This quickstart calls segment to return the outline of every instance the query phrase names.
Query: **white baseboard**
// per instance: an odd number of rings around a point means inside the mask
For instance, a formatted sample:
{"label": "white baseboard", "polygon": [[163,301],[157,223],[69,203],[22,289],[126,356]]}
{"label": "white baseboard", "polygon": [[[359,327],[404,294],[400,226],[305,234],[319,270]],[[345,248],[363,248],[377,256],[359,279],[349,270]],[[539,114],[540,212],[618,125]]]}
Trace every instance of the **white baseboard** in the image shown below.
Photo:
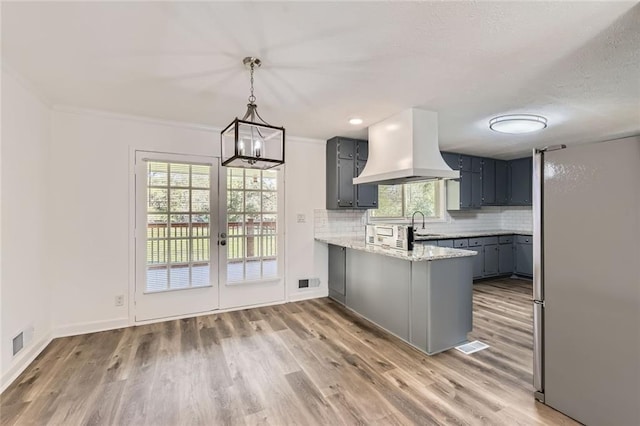
{"label": "white baseboard", "polygon": [[13,361],[13,366],[4,374],[0,380],[0,393],[2,393],[35,359],[48,345],[53,339],[52,333],[48,333],[34,344],[31,344],[26,350]]}
{"label": "white baseboard", "polygon": [[328,297],[328,288],[322,289],[317,289],[305,291],[301,291],[297,293],[289,295],[288,302],[294,302],[318,298]]}
{"label": "white baseboard", "polygon": [[55,327],[53,333],[56,338],[61,337],[73,336],[78,335],[115,329],[127,327],[131,326],[128,318],[119,318],[117,319],[79,323],[71,324]]}

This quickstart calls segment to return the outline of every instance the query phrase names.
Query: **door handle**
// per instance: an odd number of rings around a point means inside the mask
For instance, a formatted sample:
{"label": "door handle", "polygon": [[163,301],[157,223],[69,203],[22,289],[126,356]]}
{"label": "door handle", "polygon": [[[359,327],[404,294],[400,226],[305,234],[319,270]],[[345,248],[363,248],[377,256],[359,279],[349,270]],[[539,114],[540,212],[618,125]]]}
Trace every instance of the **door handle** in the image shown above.
{"label": "door handle", "polygon": [[220,240],[219,243],[219,245],[224,246],[226,245],[226,240]]}

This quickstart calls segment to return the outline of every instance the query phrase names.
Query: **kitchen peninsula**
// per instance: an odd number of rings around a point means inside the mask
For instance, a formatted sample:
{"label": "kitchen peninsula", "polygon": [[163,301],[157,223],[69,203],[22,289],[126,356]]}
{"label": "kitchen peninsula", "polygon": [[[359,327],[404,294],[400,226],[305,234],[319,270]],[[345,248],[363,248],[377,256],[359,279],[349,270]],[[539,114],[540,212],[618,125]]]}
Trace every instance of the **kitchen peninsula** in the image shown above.
{"label": "kitchen peninsula", "polygon": [[317,241],[329,244],[329,295],[350,309],[414,346],[430,355],[445,351],[466,341],[468,332],[472,331],[472,257],[477,253],[473,251],[417,244],[412,252],[380,248],[365,244],[364,239],[340,238],[316,238]]}

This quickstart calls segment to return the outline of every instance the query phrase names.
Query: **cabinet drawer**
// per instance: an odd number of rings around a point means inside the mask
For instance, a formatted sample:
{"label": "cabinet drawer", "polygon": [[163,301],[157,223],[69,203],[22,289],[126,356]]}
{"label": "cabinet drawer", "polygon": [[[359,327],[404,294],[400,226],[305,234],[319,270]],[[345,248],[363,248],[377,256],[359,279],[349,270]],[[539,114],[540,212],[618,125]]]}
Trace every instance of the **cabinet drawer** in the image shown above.
{"label": "cabinet drawer", "polygon": [[453,246],[453,240],[449,239],[450,240],[438,240],[438,244],[436,244],[440,247],[448,247],[452,248]]}
{"label": "cabinet drawer", "polygon": [[517,235],[516,239],[517,243],[522,244],[532,244],[533,239],[532,236],[524,235]]}
{"label": "cabinet drawer", "polygon": [[507,235],[509,236],[500,236],[499,239],[499,243],[502,244],[512,243],[513,241],[513,236],[511,235]]}
{"label": "cabinet drawer", "polygon": [[478,247],[483,245],[483,238],[471,238],[469,239],[468,240],[468,246],[471,247]]}
{"label": "cabinet drawer", "polygon": [[454,244],[453,244],[455,248],[463,248],[468,247],[468,239],[456,239],[455,241],[454,239]]}
{"label": "cabinet drawer", "polygon": [[494,237],[484,237],[483,240],[483,244],[485,245],[489,245],[498,244],[498,237],[496,236]]}

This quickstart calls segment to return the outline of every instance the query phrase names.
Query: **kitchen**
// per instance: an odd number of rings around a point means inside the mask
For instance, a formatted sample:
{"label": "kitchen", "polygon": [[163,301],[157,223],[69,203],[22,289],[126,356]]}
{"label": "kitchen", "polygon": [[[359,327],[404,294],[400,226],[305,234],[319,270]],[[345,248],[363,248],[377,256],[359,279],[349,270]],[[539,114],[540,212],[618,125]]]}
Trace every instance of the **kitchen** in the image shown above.
{"label": "kitchen", "polygon": [[[633,266],[637,255],[634,187],[633,151],[608,141],[638,137],[638,6],[630,3],[261,3],[2,3],[2,331],[1,336],[2,424],[40,423],[299,424],[360,423],[559,424],[624,424],[638,414],[627,401],[634,396],[636,315]],[[276,136],[259,144],[226,133],[244,113],[249,94],[248,119],[256,102]],[[542,170],[557,183],[569,175],[587,178],[603,204],[582,197],[578,186],[542,185]],[[411,126],[379,126],[381,132],[413,133],[417,138],[373,137],[372,130],[399,114],[425,115]],[[553,278],[575,270],[582,260],[584,288],[549,288]],[[509,113],[543,129],[529,134],[499,133]],[[245,168],[241,156],[260,165],[274,153],[269,141],[280,142],[276,169]],[[564,212],[548,210],[565,200],[575,205],[568,220],[553,221]],[[600,323],[575,306],[593,306],[594,300],[602,302]],[[469,341],[490,346],[468,355],[454,348]],[[586,391],[577,407],[562,397],[578,394],[571,384]],[[239,164],[226,163],[225,136]],[[606,417],[583,417],[585,405]],[[587,147],[605,147],[601,153],[586,155]],[[547,352],[533,339],[550,341]],[[387,245],[401,245],[394,258]],[[401,178],[411,183],[382,185]]]}

